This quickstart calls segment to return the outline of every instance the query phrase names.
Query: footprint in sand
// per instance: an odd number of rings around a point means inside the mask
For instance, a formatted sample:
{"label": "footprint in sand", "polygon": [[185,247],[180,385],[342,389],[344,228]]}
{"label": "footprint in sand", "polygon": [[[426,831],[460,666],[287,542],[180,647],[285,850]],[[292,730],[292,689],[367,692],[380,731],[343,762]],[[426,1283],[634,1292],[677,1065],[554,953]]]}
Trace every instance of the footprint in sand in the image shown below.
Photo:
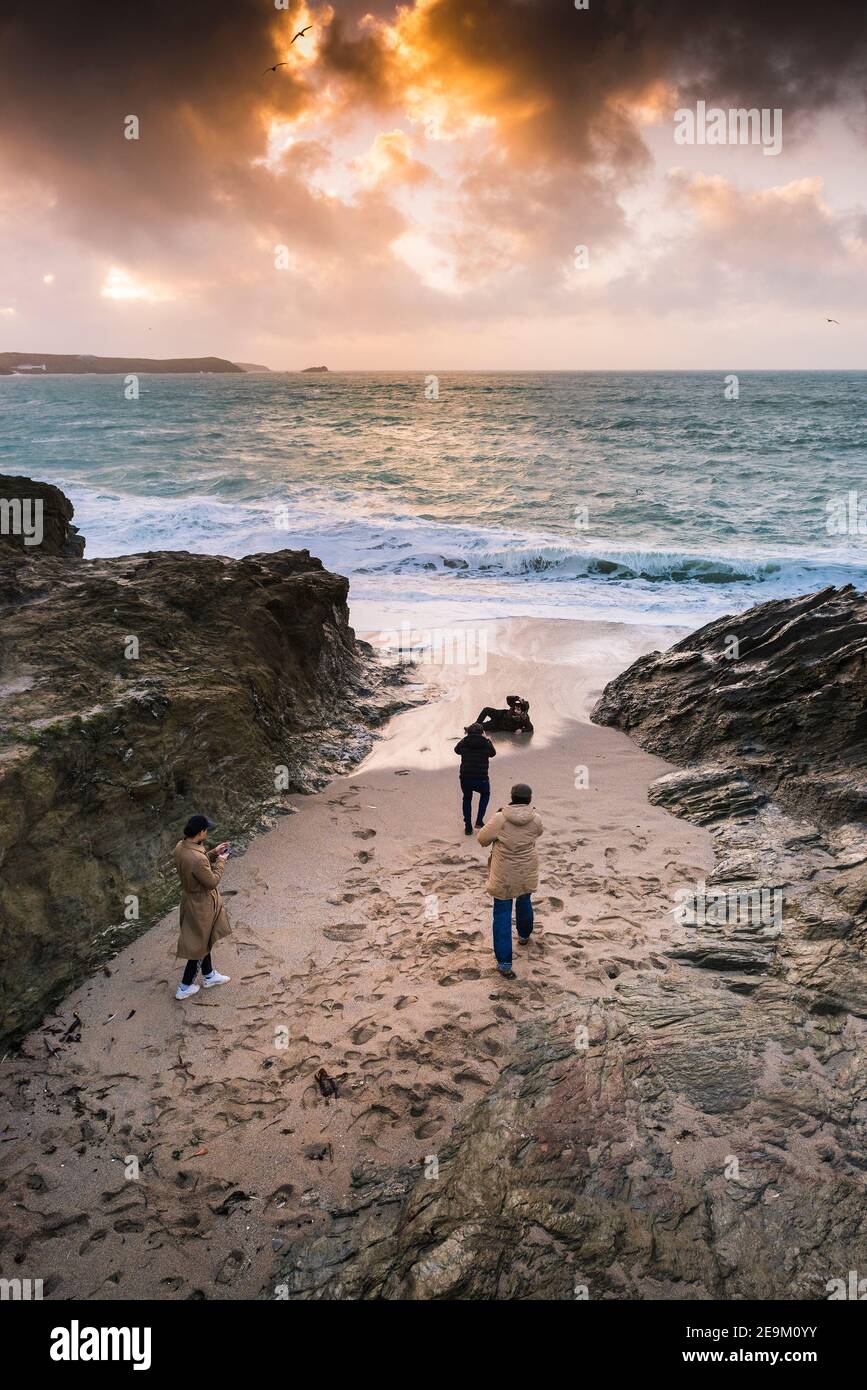
{"label": "footprint in sand", "polygon": [[481,976],[481,971],[475,967],[464,967],[450,974],[446,974],[438,980],[438,984],[443,987],[451,986],[469,980],[478,980]]}
{"label": "footprint in sand", "polygon": [[365,828],[365,829],[354,831],[353,836],[360,839],[365,840],[369,839],[375,836],[377,832],[371,828]]}
{"label": "footprint in sand", "polygon": [[362,850],[357,852],[355,857],[362,863],[369,863],[373,857],[372,852]]}
{"label": "footprint in sand", "polygon": [[363,1021],[355,1026],[351,1031],[349,1035],[350,1039],[354,1046],[360,1046],[371,1039],[378,1032],[378,1025],[372,1020],[368,1019]]}
{"label": "footprint in sand", "polygon": [[365,929],[363,925],[343,924],[323,927],[323,936],[332,941],[345,942],[352,942],[364,935]]}
{"label": "footprint in sand", "polygon": [[273,1207],[279,1209],[284,1208],[288,1203],[294,1192],[294,1188],[292,1184],[286,1183],[277,1187],[266,1200],[266,1207]]}

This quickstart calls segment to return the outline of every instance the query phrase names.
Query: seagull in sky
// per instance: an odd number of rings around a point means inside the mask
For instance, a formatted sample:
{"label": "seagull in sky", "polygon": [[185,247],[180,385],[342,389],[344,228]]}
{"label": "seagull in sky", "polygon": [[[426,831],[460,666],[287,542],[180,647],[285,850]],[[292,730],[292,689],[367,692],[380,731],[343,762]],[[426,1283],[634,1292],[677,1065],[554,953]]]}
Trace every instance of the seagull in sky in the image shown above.
{"label": "seagull in sky", "polygon": [[[313,26],[312,25],[308,25],[294,35],[291,41],[290,47],[299,38],[303,37]],[[285,61],[276,64],[264,70],[263,75],[269,72],[275,72],[279,67],[286,66],[286,62]]]}
{"label": "seagull in sky", "polygon": [[826,318],[826,322],[829,323],[837,324],[839,327],[839,321],[836,320],[831,318]]}

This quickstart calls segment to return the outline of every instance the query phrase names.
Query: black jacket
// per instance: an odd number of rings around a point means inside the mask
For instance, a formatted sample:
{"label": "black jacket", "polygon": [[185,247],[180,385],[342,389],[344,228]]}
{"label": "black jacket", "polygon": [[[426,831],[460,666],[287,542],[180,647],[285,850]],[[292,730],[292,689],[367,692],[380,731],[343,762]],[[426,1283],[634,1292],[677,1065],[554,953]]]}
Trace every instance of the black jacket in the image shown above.
{"label": "black jacket", "polygon": [[496,749],[489,739],[480,735],[469,735],[455,745],[455,753],[461,757],[460,777],[470,779],[483,779],[488,777],[488,760],[496,755]]}

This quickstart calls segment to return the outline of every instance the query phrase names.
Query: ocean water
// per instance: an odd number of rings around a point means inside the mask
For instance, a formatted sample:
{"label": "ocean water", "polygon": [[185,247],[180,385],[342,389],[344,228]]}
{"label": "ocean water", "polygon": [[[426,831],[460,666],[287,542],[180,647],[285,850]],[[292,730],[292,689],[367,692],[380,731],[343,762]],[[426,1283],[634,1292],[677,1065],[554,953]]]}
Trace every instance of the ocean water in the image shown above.
{"label": "ocean water", "polygon": [[829,506],[867,515],[867,373],[740,373],[738,400],[725,400],[723,373],[440,373],[435,385],[422,374],[364,373],[317,375],[141,376],[139,400],[125,399],[123,377],[0,377],[0,470],[54,481],[72,498],[90,557],[168,548],[233,555],[303,546],[350,579],[353,617],[359,627],[515,615],[599,618],[693,626],[773,597],[849,582],[867,590],[867,536],[843,522],[829,528]]}

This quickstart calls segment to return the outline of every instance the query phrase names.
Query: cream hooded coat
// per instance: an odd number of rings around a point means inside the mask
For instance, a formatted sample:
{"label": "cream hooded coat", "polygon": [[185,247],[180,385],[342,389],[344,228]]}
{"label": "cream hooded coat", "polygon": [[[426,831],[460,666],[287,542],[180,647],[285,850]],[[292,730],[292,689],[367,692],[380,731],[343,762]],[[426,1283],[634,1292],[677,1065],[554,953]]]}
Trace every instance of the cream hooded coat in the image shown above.
{"label": "cream hooded coat", "polygon": [[478,842],[484,846],[492,845],[488,868],[487,892],[497,899],[512,899],[535,890],[538,886],[539,868],[536,841],[543,831],[542,821],[532,806],[512,804],[497,812],[477,833]]}

